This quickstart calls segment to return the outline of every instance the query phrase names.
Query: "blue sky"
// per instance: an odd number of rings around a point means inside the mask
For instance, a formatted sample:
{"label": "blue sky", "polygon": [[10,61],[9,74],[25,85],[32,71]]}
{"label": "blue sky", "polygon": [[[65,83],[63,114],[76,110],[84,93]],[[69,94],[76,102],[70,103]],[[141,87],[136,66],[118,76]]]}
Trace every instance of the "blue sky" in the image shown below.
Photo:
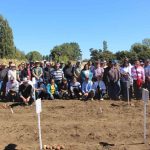
{"label": "blue sky", "polygon": [[150,11],[149,7],[150,5],[150,0],[1,0],[0,5],[0,14],[4,16],[8,21],[13,30],[15,46],[26,53],[33,50],[36,50],[40,52],[44,55],[49,53],[52,48],[57,45],[67,42],[77,42],[80,46],[84,58],[90,58],[89,48],[102,48],[103,39],[107,41],[109,49],[114,52],[121,50],[129,50],[132,44],[136,42],[141,42],[145,38],[150,38],[150,21],[149,17]]}

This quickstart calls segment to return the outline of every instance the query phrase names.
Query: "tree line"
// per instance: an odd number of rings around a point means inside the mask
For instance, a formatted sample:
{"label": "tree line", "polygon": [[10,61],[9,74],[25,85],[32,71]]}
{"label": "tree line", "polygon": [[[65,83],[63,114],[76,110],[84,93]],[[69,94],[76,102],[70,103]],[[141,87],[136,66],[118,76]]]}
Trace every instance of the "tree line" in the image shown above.
{"label": "tree line", "polygon": [[108,50],[108,48],[107,41],[103,41],[103,49],[96,49],[92,48],[90,49],[90,53],[91,59],[92,61],[100,59],[101,60],[107,60],[107,61],[109,60],[116,59],[120,61],[121,61],[126,57],[128,57],[131,61],[132,62],[136,59],[144,60],[150,58],[150,39],[148,38],[144,38],[146,39],[143,39],[141,43],[135,43],[132,45],[131,46],[130,50],[121,50],[115,53],[114,53],[110,50]]}
{"label": "tree line", "polygon": [[[16,58],[19,60],[26,60],[30,61],[43,60],[62,61],[66,62],[69,60],[74,60],[72,61],[78,60],[82,60],[82,51],[80,48],[79,44],[75,42],[65,43],[58,45],[54,46],[53,49],[50,50],[48,55],[42,55],[39,51],[35,50],[31,51],[30,52],[26,54],[15,46],[13,36],[13,32],[7,20],[1,15],[0,16],[0,58],[10,58],[14,59]],[[113,51],[108,49],[107,41],[103,41],[103,48],[98,49],[92,48],[89,49],[90,53],[90,60],[94,61],[97,60],[107,60],[116,59],[120,61],[126,57],[127,57],[132,61],[137,58],[142,59],[150,58],[150,39],[148,38],[144,38],[141,43],[135,43],[131,46],[130,50],[121,50],[115,53],[111,52]]]}

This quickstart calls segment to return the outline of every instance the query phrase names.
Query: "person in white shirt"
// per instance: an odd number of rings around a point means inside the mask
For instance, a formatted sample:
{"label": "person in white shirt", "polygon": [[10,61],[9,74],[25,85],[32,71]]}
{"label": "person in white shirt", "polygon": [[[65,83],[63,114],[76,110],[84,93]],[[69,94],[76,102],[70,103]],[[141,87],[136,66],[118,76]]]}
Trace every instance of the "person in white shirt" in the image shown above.
{"label": "person in white shirt", "polygon": [[125,61],[127,62],[124,62],[122,66],[120,67],[121,79],[120,78],[121,92],[122,98],[123,100],[127,100],[127,94],[128,84],[130,84],[129,87],[130,95],[129,93],[129,98],[133,97],[132,96],[132,93],[133,79],[131,75],[131,70],[132,66],[128,63],[130,62]]}
{"label": "person in white shirt", "polygon": [[6,87],[6,99],[9,101],[14,101],[18,100],[18,94],[19,86],[19,82],[12,77],[10,77],[10,81],[7,82]]}
{"label": "person in white shirt", "polygon": [[17,75],[16,66],[15,64],[11,64],[10,66],[10,70],[8,72],[8,81],[10,81],[10,78],[13,77],[15,81],[17,79]]}

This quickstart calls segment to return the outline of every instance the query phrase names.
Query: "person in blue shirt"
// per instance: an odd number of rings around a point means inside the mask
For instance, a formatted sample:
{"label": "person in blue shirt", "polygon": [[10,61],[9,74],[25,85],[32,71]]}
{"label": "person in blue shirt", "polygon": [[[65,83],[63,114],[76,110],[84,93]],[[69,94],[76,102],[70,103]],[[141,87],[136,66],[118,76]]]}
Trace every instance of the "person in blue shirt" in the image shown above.
{"label": "person in blue shirt", "polygon": [[82,84],[82,90],[83,96],[83,100],[88,100],[89,99],[93,100],[93,98],[95,94],[94,95],[94,90],[92,88],[93,83],[90,79],[89,81],[89,77],[87,75],[85,79],[85,80]]}

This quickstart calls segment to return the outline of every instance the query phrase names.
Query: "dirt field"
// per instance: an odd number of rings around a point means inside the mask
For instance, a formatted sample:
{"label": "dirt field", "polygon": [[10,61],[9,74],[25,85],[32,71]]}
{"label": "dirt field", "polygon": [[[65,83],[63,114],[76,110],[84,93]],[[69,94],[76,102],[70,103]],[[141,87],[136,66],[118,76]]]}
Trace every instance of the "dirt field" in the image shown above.
{"label": "dirt field", "polygon": [[[150,119],[148,119],[148,126],[147,144],[143,144],[143,101],[133,101],[134,106],[127,106],[127,103],[122,101],[111,101],[107,100],[103,101],[89,101],[85,102],[76,100],[55,100],[53,101],[42,101],[43,110],[41,114],[41,121],[42,135],[43,145],[46,144],[52,145],[55,144],[62,144],[65,146],[65,150],[150,150],[150,144],[149,146],[150,138]],[[10,145],[10,150],[39,150],[38,141],[37,116],[35,112],[35,105],[23,107],[24,106],[17,106],[13,108],[15,114],[12,114],[9,108],[7,109],[1,108],[4,103],[0,103],[0,150],[8,150]],[[150,106],[148,106],[148,118],[150,117]]]}

